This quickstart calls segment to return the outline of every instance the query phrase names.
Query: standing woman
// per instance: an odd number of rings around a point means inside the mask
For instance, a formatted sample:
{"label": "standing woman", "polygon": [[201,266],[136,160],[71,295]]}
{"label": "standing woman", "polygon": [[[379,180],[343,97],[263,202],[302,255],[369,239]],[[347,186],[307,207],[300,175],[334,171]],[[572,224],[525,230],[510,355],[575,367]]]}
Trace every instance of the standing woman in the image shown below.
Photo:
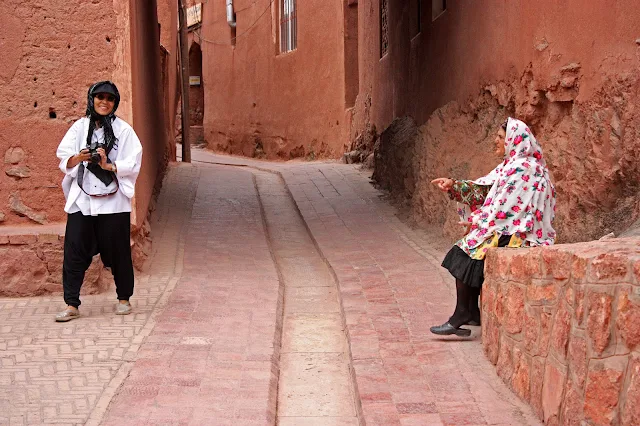
{"label": "standing woman", "polygon": [[543,157],[541,147],[526,124],[519,120],[509,118],[500,128],[496,137],[496,153],[504,157],[504,161],[487,175],[474,181],[456,181],[442,177],[431,182],[452,198],[470,206],[472,212],[467,220],[467,234],[452,247],[441,264],[456,278],[457,303],[453,315],[442,325],[431,327],[431,332],[440,335],[470,336],[471,331],[460,327],[466,324],[479,323],[478,297],[484,278],[484,258],[489,247],[527,247],[553,245],[556,235],[552,225],[555,214],[556,193]]}
{"label": "standing woman", "polygon": [[134,276],[130,244],[130,222],[131,200],[134,195],[135,183],[141,166],[142,146],[132,127],[114,114],[121,100],[116,85],[109,81],[101,81],[89,87],[86,115],[74,123],[63,138],[57,150],[57,156],[60,160],[59,168],[65,175],[61,184],[66,199],[65,212],[68,213],[64,244],[63,277],[64,300],[67,305],[66,309],[56,315],[56,322],[65,322],[79,317],[80,293],[85,273],[91,263],[93,256],[99,253],[104,265],[111,268],[114,278],[119,302],[116,306],[115,314],[124,315],[131,313],[130,299],[134,288]]}

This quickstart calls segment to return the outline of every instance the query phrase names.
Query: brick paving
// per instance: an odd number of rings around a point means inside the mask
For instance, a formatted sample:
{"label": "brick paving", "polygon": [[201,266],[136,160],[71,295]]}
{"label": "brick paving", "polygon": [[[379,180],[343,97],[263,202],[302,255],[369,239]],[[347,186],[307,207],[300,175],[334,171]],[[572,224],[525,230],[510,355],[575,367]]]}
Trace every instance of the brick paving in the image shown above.
{"label": "brick paving", "polygon": [[129,375],[110,405],[103,425],[145,425],[168,424],[211,425],[248,425],[273,424],[275,418],[282,309],[282,290],[265,233],[262,213],[252,173],[246,169],[218,167],[201,167],[190,221],[185,233],[184,264],[179,280],[153,330],[139,350],[137,359]]}
{"label": "brick paving", "polygon": [[152,273],[136,277],[136,289],[132,304],[136,313],[128,316],[114,316],[113,311],[116,302],[115,289],[103,294],[82,297],[81,318],[64,324],[54,322],[54,315],[65,306],[61,297],[35,297],[19,299],[0,298],[0,425],[51,424],[83,425],[98,424],[110,399],[128,372],[139,345],[152,328],[180,268],[179,256],[181,227],[185,224],[195,188],[194,176],[198,169],[191,167],[175,167],[166,181],[167,190],[159,202],[154,229],[162,230],[158,235],[154,260],[151,266]]}
{"label": "brick paving", "polygon": [[397,218],[396,211],[369,182],[368,175],[353,166],[334,163],[293,163],[269,164],[238,158],[217,156],[198,150],[193,158],[199,161],[249,165],[253,167],[273,170],[281,173],[311,233],[336,274],[348,335],[353,372],[360,404],[361,420],[370,425],[534,425],[540,424],[531,409],[514,395],[498,377],[482,351],[479,328],[474,328],[471,339],[440,338],[429,333],[429,327],[444,322],[452,312],[455,300],[453,279],[439,266],[446,249],[441,240],[434,244],[434,239],[428,233],[410,228]]}
{"label": "brick paving", "polygon": [[[196,165],[172,165],[163,189],[152,226],[155,252],[148,273],[138,276],[133,315],[119,318],[112,314],[115,292],[83,297],[82,318],[66,324],[54,324],[52,315],[64,305],[59,298],[0,299],[0,425],[45,424],[133,425],[162,424],[272,424],[275,420],[280,354],[283,290],[267,236],[252,169]],[[355,385],[359,420],[368,425],[537,425],[535,415],[496,377],[495,370],[483,354],[477,328],[472,339],[455,341],[430,335],[428,328],[445,320],[453,308],[453,281],[438,264],[444,253],[426,233],[408,228],[356,167],[334,163],[264,163],[194,151],[194,160],[227,163],[280,172],[321,253],[330,265],[338,285],[341,313],[348,337],[350,372]]]}
{"label": "brick paving", "polygon": [[351,166],[338,164],[326,164],[315,167],[286,167],[282,172],[299,208],[319,246],[337,275],[349,338],[353,366],[364,419],[367,425],[462,425],[534,425],[539,423],[532,411],[513,394],[498,378],[493,367],[484,356],[479,339],[479,329],[474,330],[474,339],[454,341],[450,338],[439,338],[429,333],[429,327],[444,322],[452,312],[454,304],[453,279],[439,266],[445,252],[434,248],[427,234],[409,228],[396,217],[395,212],[357,169]]}

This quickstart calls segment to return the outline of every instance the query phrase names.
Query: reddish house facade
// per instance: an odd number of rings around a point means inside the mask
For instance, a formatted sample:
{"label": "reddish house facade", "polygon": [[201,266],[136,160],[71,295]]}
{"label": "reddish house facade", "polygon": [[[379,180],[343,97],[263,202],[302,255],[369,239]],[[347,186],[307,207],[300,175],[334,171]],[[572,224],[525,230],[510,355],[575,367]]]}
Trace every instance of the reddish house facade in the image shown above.
{"label": "reddish house facade", "polygon": [[193,32],[193,41],[199,45],[202,52],[202,85],[204,89],[204,138],[211,149],[255,157],[288,159],[297,158],[337,157],[344,151],[347,140],[350,115],[346,111],[353,106],[357,89],[357,5],[349,5],[354,1],[294,0],[233,0],[230,18],[224,1],[203,3],[201,27]]}

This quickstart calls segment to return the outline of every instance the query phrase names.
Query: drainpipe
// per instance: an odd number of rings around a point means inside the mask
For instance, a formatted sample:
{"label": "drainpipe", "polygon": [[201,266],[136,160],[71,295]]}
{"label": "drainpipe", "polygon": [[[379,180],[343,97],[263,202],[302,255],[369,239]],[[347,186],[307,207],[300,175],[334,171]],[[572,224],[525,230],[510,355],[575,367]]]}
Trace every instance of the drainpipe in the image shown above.
{"label": "drainpipe", "polygon": [[233,0],[226,0],[227,21],[230,27],[235,28],[236,24],[235,15],[233,7]]}

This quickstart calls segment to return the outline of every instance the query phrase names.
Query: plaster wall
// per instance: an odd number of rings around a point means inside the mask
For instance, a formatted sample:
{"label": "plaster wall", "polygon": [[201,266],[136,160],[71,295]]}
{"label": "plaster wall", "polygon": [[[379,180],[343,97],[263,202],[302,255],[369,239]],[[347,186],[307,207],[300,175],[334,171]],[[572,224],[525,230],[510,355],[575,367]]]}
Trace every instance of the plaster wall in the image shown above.
{"label": "plaster wall", "polygon": [[[128,1],[118,0],[96,2],[36,1],[26,2],[7,0],[0,3],[0,44],[3,56],[0,75],[0,152],[3,170],[0,174],[0,225],[24,225],[65,221],[64,199],[60,186],[62,178],[55,153],[60,140],[73,122],[84,115],[86,107],[86,91],[93,82],[104,79],[112,79],[118,86],[123,97],[118,112],[127,121],[131,120],[131,92],[128,84],[131,74],[128,59]],[[86,24],[88,17],[92,17],[90,24]]]}
{"label": "plaster wall", "polygon": [[193,39],[201,44],[203,57],[204,119],[204,136],[209,147],[215,150],[250,156],[287,159],[301,157],[309,158],[338,156],[343,152],[346,141],[345,96],[343,2],[316,0],[297,1],[298,42],[296,50],[284,54],[279,52],[279,2],[238,0],[234,4],[237,25],[234,44],[232,31],[226,21],[225,2],[209,2],[203,5],[203,24]]}

